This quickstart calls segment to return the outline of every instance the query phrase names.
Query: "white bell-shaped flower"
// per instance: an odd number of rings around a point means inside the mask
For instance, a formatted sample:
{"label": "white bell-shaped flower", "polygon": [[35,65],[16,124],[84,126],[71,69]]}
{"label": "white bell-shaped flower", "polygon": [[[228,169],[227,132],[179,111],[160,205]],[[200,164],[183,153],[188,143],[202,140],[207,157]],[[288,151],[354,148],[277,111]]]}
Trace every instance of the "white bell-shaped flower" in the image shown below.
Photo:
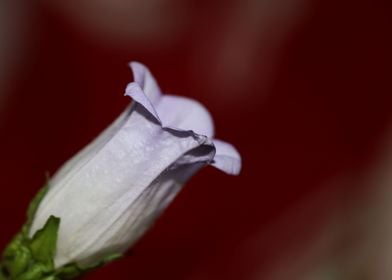
{"label": "white bell-shaped flower", "polygon": [[152,75],[144,65],[133,62],[131,66],[135,81],[127,86],[125,95],[132,97],[134,103],[110,126],[97,138],[62,166],[50,181],[50,189],[42,201],[34,218],[30,232],[31,236],[42,227],[51,215],[61,218],[55,261],[55,266],[60,267],[68,263],[75,262],[82,265],[89,265],[109,254],[125,252],[148,228],[151,224],[168,205],[188,179],[203,166],[210,164],[230,174],[238,174],[241,167],[240,155],[232,145],[218,140],[213,140],[214,131],[212,119],[208,112],[199,102],[186,98],[162,94]]}

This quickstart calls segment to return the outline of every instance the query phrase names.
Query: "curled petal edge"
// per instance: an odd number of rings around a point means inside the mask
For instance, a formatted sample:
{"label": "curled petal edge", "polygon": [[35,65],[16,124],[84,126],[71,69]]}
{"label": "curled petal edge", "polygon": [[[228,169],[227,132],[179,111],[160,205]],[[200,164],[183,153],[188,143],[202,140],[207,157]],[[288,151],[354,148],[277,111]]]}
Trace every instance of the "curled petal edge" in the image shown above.
{"label": "curled petal edge", "polygon": [[[160,124],[163,129],[173,133],[173,134],[177,134],[181,137],[193,137],[202,145],[212,145],[212,141],[208,137],[198,134],[191,130],[185,130],[176,128],[168,127],[164,127],[153,104],[147,95],[143,90],[138,83],[135,82],[128,84],[124,95],[131,97],[137,104],[139,104],[144,107],[153,118]],[[220,170],[228,174],[233,175],[238,175],[241,170],[241,157],[239,153],[234,146],[226,142],[216,139],[213,141],[216,151],[215,155],[212,161],[208,163]]]}
{"label": "curled petal edge", "polygon": [[214,138],[214,145],[216,149],[216,153],[213,161],[211,165],[230,175],[237,175],[240,173],[242,164],[241,156],[234,146],[226,142]]}
{"label": "curled petal edge", "polygon": [[162,96],[161,91],[154,77],[146,66],[138,62],[131,62],[130,61],[129,66],[131,68],[134,78],[135,83],[137,83],[145,93],[153,105],[156,106]]}

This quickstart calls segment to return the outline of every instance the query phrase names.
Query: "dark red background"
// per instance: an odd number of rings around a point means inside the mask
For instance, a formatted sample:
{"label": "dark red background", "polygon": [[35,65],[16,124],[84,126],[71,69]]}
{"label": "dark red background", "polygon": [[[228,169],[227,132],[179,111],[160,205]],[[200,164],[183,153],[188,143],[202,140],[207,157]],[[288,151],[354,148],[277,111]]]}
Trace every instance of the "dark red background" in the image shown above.
{"label": "dark red background", "polygon": [[[132,254],[124,259],[89,275],[87,279],[255,279],[286,254],[288,249],[307,240],[340,199],[349,201],[360,190],[349,187],[337,190],[338,199],[323,195],[303,213],[297,213],[294,206],[312,193],[329,192],[327,182],[337,176],[348,173],[361,173],[370,164],[379,143],[390,123],[392,95],[391,78],[391,8],[388,1],[320,1],[309,1],[310,7],[301,20],[275,48],[275,72],[266,88],[257,83],[263,64],[261,57],[254,57],[253,83],[243,85],[243,92],[236,95],[234,102],[221,102],[212,97],[217,89],[209,90],[200,78],[209,70],[208,60],[201,61],[200,77],[190,68],[190,53],[202,39],[209,49],[214,47],[214,29],[205,28],[217,15],[224,1],[217,1],[214,8],[202,3],[194,6],[195,19],[186,34],[174,46],[150,49],[130,45],[122,50],[108,48],[87,37],[39,1],[34,7],[36,19],[31,31],[36,43],[29,48],[28,60],[11,83],[11,94],[5,111],[1,114],[0,141],[1,198],[0,205],[0,248],[4,246],[24,221],[24,213],[29,201],[45,180],[45,171],[52,173],[67,159],[92,139],[126,107],[129,100],[122,96],[125,85],[133,78],[125,64],[131,60],[141,61],[148,66],[157,78],[163,90],[195,98],[206,104],[214,116],[218,137],[234,144],[243,155],[243,171],[239,177],[230,177],[209,167],[195,176],[155,226],[135,247]],[[274,224],[290,212],[290,221]],[[266,42],[255,40],[260,46]]]}

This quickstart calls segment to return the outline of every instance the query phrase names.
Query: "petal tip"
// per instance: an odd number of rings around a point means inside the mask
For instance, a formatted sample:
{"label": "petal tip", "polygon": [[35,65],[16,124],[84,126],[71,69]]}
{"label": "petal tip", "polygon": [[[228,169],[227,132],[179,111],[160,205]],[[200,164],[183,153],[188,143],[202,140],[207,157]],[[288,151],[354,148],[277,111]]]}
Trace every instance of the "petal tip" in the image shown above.
{"label": "petal tip", "polygon": [[163,125],[167,127],[171,127],[183,130],[191,130],[198,134],[204,135],[210,138],[212,138],[214,134],[214,123],[211,115],[204,105],[196,100],[190,98],[171,95],[164,95],[156,108],[158,114],[161,118]]}
{"label": "petal tip", "polygon": [[146,94],[144,92],[140,86],[140,85],[134,82],[133,82],[127,85],[124,95],[127,96],[131,97],[134,101],[144,107],[155,119],[158,123],[161,123],[160,119],[153,105]]}
{"label": "petal tip", "polygon": [[226,142],[220,140],[214,139],[214,143],[216,150],[216,154],[212,163],[213,166],[230,175],[239,175],[241,171],[242,167],[242,161],[241,156],[237,149],[232,145]]}
{"label": "petal tip", "polygon": [[161,96],[161,92],[159,87],[155,79],[148,68],[143,64],[135,61],[133,61],[128,64],[132,71],[134,80],[134,83],[138,84],[139,86],[149,98],[153,105],[157,104]]}

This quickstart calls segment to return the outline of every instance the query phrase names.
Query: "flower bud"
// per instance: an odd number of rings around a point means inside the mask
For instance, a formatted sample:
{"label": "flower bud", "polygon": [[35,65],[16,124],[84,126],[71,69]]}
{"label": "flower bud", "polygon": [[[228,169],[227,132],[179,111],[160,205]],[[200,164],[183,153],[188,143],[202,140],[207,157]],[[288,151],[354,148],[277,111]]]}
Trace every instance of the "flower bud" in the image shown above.
{"label": "flower bud", "polygon": [[58,233],[57,248],[54,260],[56,268],[71,263],[75,263],[85,266],[95,263],[107,255],[124,252],[149,228],[151,224],[168,205],[179,191],[185,182],[203,166],[210,164],[230,174],[238,174],[241,167],[241,157],[232,145],[213,139],[214,130],[210,114],[199,102],[186,98],[162,94],[156,82],[146,67],[134,61],[131,65],[135,81],[127,86],[125,94],[133,99],[133,102],[117,120],[92,142],[62,166],[50,181],[50,188],[38,207],[30,231],[30,236],[43,227],[50,216],[59,217],[61,221]]}

